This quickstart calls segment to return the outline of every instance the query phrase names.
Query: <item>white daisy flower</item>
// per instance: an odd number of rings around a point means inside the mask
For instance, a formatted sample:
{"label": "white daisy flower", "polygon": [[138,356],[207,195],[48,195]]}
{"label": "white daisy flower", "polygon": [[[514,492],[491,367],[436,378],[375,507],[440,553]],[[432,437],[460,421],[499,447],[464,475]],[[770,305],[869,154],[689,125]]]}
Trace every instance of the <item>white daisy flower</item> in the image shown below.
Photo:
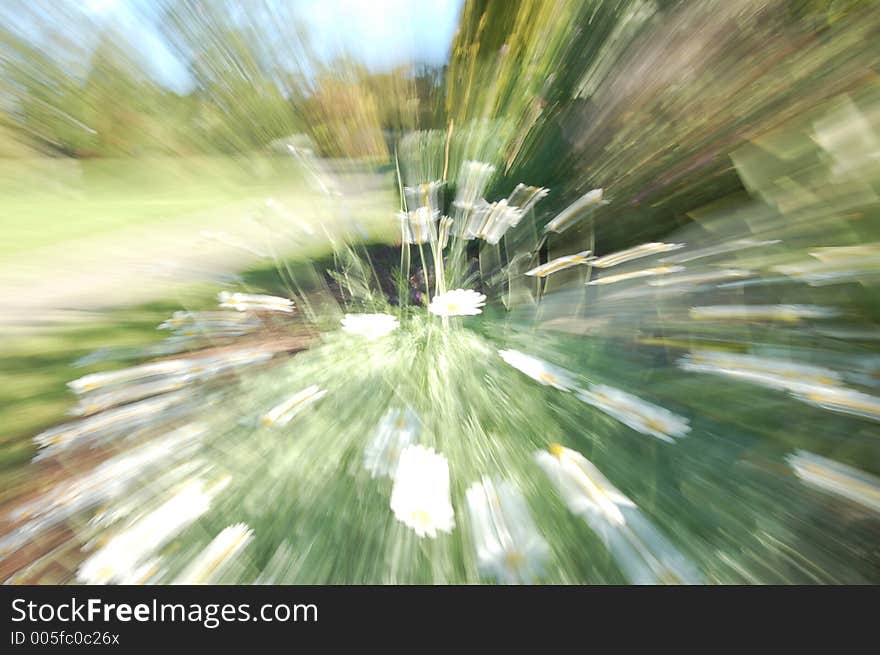
{"label": "white daisy flower", "polygon": [[525,275],[530,276],[535,276],[541,278],[545,277],[555,272],[563,270],[581,264],[586,264],[590,262],[590,256],[591,252],[588,250],[572,255],[563,256],[536,267],[526,272]]}
{"label": "white daisy flower", "polygon": [[178,376],[162,378],[152,381],[126,385],[104,391],[90,393],[82,397],[77,405],[70,413],[79,416],[85,416],[126,403],[177,390],[183,388],[193,379],[187,375]]}
{"label": "white daisy flower", "polygon": [[722,375],[772,388],[794,392],[815,392],[820,386],[829,387],[838,385],[842,379],[837,372],[824,367],[794,362],[785,359],[744,354],[707,351],[694,351],[682,357],[678,362],[679,367],[687,371]]}
{"label": "white daisy flower", "polygon": [[395,475],[390,504],[391,509],[398,520],[414,530],[419,537],[435,538],[438,532],[451,532],[454,527],[454,511],[451,505],[448,462],[443,455],[419,445],[412,445],[405,448],[401,454]]}
{"label": "white daisy flower", "polygon": [[5,557],[50,528],[82,512],[107,504],[123,495],[143,476],[154,471],[159,467],[167,472],[182,460],[189,460],[197,450],[204,428],[194,425],[180,427],[164,437],[152,439],[105,461],[89,472],[81,474],[69,481],[62,481],[37,498],[18,507],[8,514],[8,518],[15,522],[27,521],[0,538],[0,558]]}
{"label": "white daisy flower", "polygon": [[481,200],[464,208],[469,217],[465,231],[465,238],[479,237],[493,245],[498,244],[500,240],[508,230],[518,225],[522,218],[537,202],[547,195],[547,189],[518,184],[508,198],[491,203]]}
{"label": "white daisy flower", "polygon": [[140,365],[111,372],[90,374],[68,383],[68,387],[78,395],[104,387],[162,376],[178,375],[188,373],[192,368],[195,361],[188,359],[172,359]]}
{"label": "white daisy flower", "polygon": [[286,425],[299,413],[306,407],[323,398],[328,391],[322,390],[316,385],[312,385],[293,395],[286,400],[274,407],[261,418],[264,425]]}
{"label": "white daisy flower", "polygon": [[791,454],[786,459],[799,478],[805,483],[826,492],[846,498],[876,512],[880,512],[880,479],[854,468],[803,450],[798,450],[795,454]]}
{"label": "white daisy flower", "polygon": [[392,315],[381,313],[373,313],[369,314],[346,314],[341,321],[343,330],[349,333],[359,335],[370,340],[374,340],[388,335],[399,327],[399,322],[397,318]]}
{"label": "white daisy flower", "polygon": [[440,216],[439,210],[432,209],[428,207],[419,207],[411,212],[398,212],[398,218],[401,225],[402,239],[404,242],[415,245],[427,243],[435,239],[435,224],[438,220]]}
{"label": "white daisy flower", "polygon": [[[661,266],[612,275],[608,275],[586,282],[587,286],[605,285],[638,278],[671,274],[685,270],[683,266]],[[597,260],[592,260],[590,263],[595,266]]]}
{"label": "white daisy flower", "polygon": [[177,311],[171,317],[159,325],[157,329],[168,329],[177,336],[194,336],[229,337],[240,336],[257,329],[263,325],[258,317],[237,311],[219,311],[185,312]]}
{"label": "white daisy flower", "polygon": [[139,519],[123,531],[112,537],[106,544],[85,560],[78,570],[77,576],[80,581],[89,584],[119,583],[136,578],[142,564],[157,550],[208,511],[212,498],[223,485],[217,485],[208,489],[200,479],[188,483],[177,493],[157,508]]}
{"label": "white daisy flower", "polygon": [[221,307],[232,309],[239,311],[276,311],[285,313],[289,313],[293,312],[294,304],[290,299],[269,295],[262,294],[232,293],[225,291],[218,293],[218,300]]}
{"label": "white daisy flower", "polygon": [[516,350],[510,349],[506,350],[499,350],[498,353],[506,363],[543,385],[549,385],[563,391],[568,391],[575,386],[575,381],[572,373],[535,357],[530,356]]}
{"label": "white daisy flower", "polygon": [[161,414],[169,415],[180,410],[193,397],[185,390],[180,390],[134,402],[104,411],[70,423],[54,427],[35,436],[34,441],[41,449],[35,457],[35,461],[54,455],[59,451],[89,443],[99,443],[123,433],[130,433],[135,429]]}
{"label": "white daisy flower", "polygon": [[599,268],[603,268],[613,266],[636,259],[647,256],[679,249],[684,247],[685,243],[671,243],[654,242],[643,244],[621,251],[600,257],[593,261],[593,265]]}
{"label": "white daisy flower", "polygon": [[798,399],[828,410],[852,415],[880,422],[880,398],[853,389],[815,385],[811,388],[799,388],[791,392]]}
{"label": "white daisy flower", "polygon": [[520,221],[523,215],[519,208],[510,206],[505,198],[499,201],[490,204],[487,212],[483,215],[482,224],[477,233],[480,238],[493,245],[497,244],[508,229],[517,225]]}
{"label": "white daisy flower", "polygon": [[372,477],[394,477],[402,451],[408,446],[415,443],[420,425],[418,418],[411,409],[404,410],[393,408],[387,411],[377,426],[374,437],[364,454],[364,468],[370,472]]}
{"label": "white daisy flower", "polygon": [[458,177],[455,204],[458,208],[470,209],[477,203],[482,196],[491,177],[496,168],[488,164],[474,161],[465,161],[461,166]]}
{"label": "white daisy flower", "polygon": [[476,315],[482,313],[482,308],[485,304],[486,296],[473,290],[457,289],[435,296],[427,309],[432,313],[439,316],[455,316]]}
{"label": "white daisy flower", "polygon": [[422,208],[427,208],[432,211],[438,210],[441,204],[440,199],[440,191],[445,183],[441,181],[434,181],[427,183],[419,184],[415,186],[404,186],[404,193],[407,207],[411,209]]}
{"label": "white daisy flower", "polygon": [[625,519],[621,507],[635,507],[634,503],[617,489],[593,464],[579,453],[558,444],[552,444],[548,451],[540,451],[535,454],[535,460],[554,484],[571,512],[576,515],[591,519],[599,518],[613,525],[624,525]]}
{"label": "white daisy flower", "polygon": [[542,199],[548,195],[549,190],[542,187],[529,186],[521,183],[518,183],[507,199],[507,203],[510,207],[518,208],[520,217],[524,215],[530,210]]}
{"label": "white daisy flower", "polygon": [[570,511],[581,518],[602,538],[627,580],[634,584],[698,584],[702,582],[701,574],[650,521],[644,517],[633,502],[623,494],[588,460],[576,451],[554,444],[549,450],[536,453],[535,459],[556,487]]}
{"label": "white daisy flower", "polygon": [[556,217],[545,225],[544,230],[550,232],[561,233],[576,222],[586,211],[602,204],[606,204],[603,200],[603,189],[594,189],[584,195],[565,209]]}
{"label": "white daisy flower", "polygon": [[527,504],[521,492],[509,481],[494,481],[485,476],[481,483],[474,483],[466,492],[467,506],[473,533],[478,567],[483,574],[502,583],[511,584],[535,581],[542,573],[550,552],[549,546],[539,532],[529,512]]}
{"label": "white daisy flower", "polygon": [[715,305],[690,308],[690,318],[697,320],[730,320],[798,322],[804,319],[818,319],[829,318],[839,315],[838,309],[807,305]]}
{"label": "white daisy flower", "polygon": [[253,538],[253,531],[245,524],[240,523],[226,527],[220,532],[190,564],[180,574],[172,583],[179,585],[196,585],[207,584],[213,579],[231,562],[240,554]]}
{"label": "white daisy flower", "polygon": [[462,205],[457,201],[453,203],[453,207],[456,212],[455,219],[453,226],[455,235],[462,239],[469,240],[479,237],[490,214],[494,209],[497,203],[489,203],[481,198],[468,205]]}
{"label": "white daisy flower", "polygon": [[633,395],[606,385],[589,385],[589,390],[578,390],[577,398],[603,411],[636,431],[656,437],[667,442],[673,443],[675,438],[683,437],[691,430],[687,419],[656,405],[646,402]]}
{"label": "white daisy flower", "polygon": [[454,223],[453,219],[447,216],[444,216],[440,219],[438,231],[438,247],[442,250],[448,245],[449,235],[452,227]]}

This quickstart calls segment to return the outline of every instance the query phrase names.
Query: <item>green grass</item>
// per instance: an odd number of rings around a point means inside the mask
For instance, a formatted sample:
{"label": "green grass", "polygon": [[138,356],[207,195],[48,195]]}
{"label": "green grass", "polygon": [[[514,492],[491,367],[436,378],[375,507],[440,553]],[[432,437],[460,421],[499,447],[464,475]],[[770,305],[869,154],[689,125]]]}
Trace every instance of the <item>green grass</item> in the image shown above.
{"label": "green grass", "polygon": [[0,160],[0,256],[0,260],[41,247],[134,225],[148,225],[177,221],[188,214],[210,210],[251,198],[261,198],[296,185],[301,179],[301,174],[292,158],[279,156],[260,156],[246,158],[216,157],[113,159],[85,160],[37,158]]}
{"label": "green grass", "polygon": [[[95,371],[126,366],[127,362],[114,359],[85,366],[73,366],[77,359],[101,349],[113,350],[146,346],[167,336],[166,332],[156,330],[157,326],[174,311],[181,308],[180,300],[165,300],[131,308],[122,308],[106,312],[88,322],[63,325],[6,340],[0,365],[2,380],[0,387],[0,424],[4,428],[0,440],[0,472],[19,465],[34,455],[34,449],[29,437],[44,428],[62,419],[75,402],[75,396],[65,387],[68,381]],[[193,287],[187,294],[187,307],[211,304],[216,290],[205,287]]]}

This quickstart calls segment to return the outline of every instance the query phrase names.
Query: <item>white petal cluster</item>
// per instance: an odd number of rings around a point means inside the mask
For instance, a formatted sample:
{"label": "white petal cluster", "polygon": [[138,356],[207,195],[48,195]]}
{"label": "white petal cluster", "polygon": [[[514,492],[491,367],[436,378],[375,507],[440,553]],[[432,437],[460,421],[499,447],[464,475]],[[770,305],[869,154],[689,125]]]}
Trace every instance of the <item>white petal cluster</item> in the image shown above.
{"label": "white petal cluster", "polygon": [[537,462],[557,488],[564,502],[573,514],[584,517],[594,527],[600,521],[616,526],[623,525],[626,521],[622,508],[635,508],[635,504],[615,487],[592,463],[576,451],[554,444],[549,451],[539,451],[534,455]]}
{"label": "white petal cluster", "polygon": [[536,267],[526,272],[525,275],[530,276],[535,276],[541,278],[545,277],[553,273],[573,267],[580,264],[588,264],[591,260],[590,256],[591,252],[588,250],[572,255],[563,256]]}
{"label": "white petal cluster", "polygon": [[397,469],[400,456],[404,449],[416,442],[420,425],[419,419],[413,410],[392,408],[387,411],[378,424],[373,438],[364,453],[364,466],[373,478],[382,477],[394,478]]}
{"label": "white petal cluster", "polygon": [[253,532],[246,524],[240,523],[229,526],[222,530],[184,570],[174,581],[174,584],[194,585],[201,584],[207,584],[217,577],[245,548],[253,538]]}
{"label": "white petal cluster", "polygon": [[420,445],[412,445],[405,448],[401,454],[395,475],[390,504],[391,509],[397,519],[415,531],[418,536],[436,538],[438,532],[451,532],[455,525],[453,508],[451,504],[448,460],[444,456]]}
{"label": "white petal cluster", "polygon": [[269,295],[260,294],[232,293],[223,291],[218,294],[218,300],[221,307],[232,309],[239,311],[257,311],[270,312],[274,311],[286,313],[292,313],[295,305],[290,299]]}
{"label": "white petal cluster", "polygon": [[563,391],[568,391],[576,385],[573,375],[568,371],[537,358],[512,349],[498,350],[498,353],[506,363],[543,385],[548,385]]}
{"label": "white petal cluster", "polygon": [[799,450],[787,457],[787,461],[797,475],[804,483],[828,493],[834,494],[848,499],[874,511],[880,513],[880,479],[862,471],[827,458],[803,450]]}
{"label": "white petal cluster", "polygon": [[449,317],[454,316],[477,315],[481,313],[486,300],[486,296],[473,290],[455,289],[433,297],[427,310],[436,315]]}
{"label": "white petal cluster", "polygon": [[262,418],[263,425],[277,425],[282,426],[288,423],[305,408],[323,398],[327,394],[326,390],[322,390],[316,385],[312,385],[291,396],[268,411]]}
{"label": "white petal cluster", "polygon": [[703,580],[698,570],[639,510],[635,504],[608,481],[595,465],[577,452],[555,444],[549,450],[536,453],[535,459],[558,490],[564,501],[573,514],[581,517],[604,542],[627,580],[633,584],[701,584]]}
{"label": "white petal cluster", "polygon": [[439,210],[423,207],[419,207],[412,211],[398,213],[398,218],[400,222],[402,239],[405,243],[417,245],[433,242],[436,238],[436,224],[440,217]]}
{"label": "white petal cluster", "polygon": [[509,584],[535,582],[541,575],[550,553],[549,546],[538,530],[529,512],[526,501],[519,489],[510,482],[493,480],[485,476],[481,482],[472,484],[465,495],[474,541],[478,566],[483,575],[493,578],[499,582]]}
{"label": "white petal cluster", "polygon": [[645,401],[633,395],[606,385],[590,385],[587,390],[578,390],[577,397],[637,431],[671,443],[676,439],[684,436],[690,431],[689,420],[666,409]]}
{"label": "white petal cluster", "polygon": [[142,578],[155,568],[150,560],[151,555],[193,522],[208,511],[213,497],[226,483],[221,483],[208,488],[202,480],[192,480],[171,498],[110,539],[107,543],[83,562],[77,573],[78,580],[87,584],[133,583]]}

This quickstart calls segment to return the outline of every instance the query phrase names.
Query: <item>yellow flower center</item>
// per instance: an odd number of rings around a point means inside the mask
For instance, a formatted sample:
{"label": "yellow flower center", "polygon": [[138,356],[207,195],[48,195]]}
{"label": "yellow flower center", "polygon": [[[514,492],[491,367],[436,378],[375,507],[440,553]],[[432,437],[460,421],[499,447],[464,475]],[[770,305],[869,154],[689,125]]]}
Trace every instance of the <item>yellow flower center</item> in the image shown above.
{"label": "yellow flower center", "polygon": [[515,551],[508,551],[506,554],[504,559],[505,565],[508,569],[516,570],[520,568],[523,563],[525,559],[522,553]]}
{"label": "yellow flower center", "polygon": [[411,515],[411,518],[414,524],[427,527],[431,524],[431,518],[428,512],[424,510],[414,510]]}
{"label": "yellow flower center", "polygon": [[561,457],[564,452],[564,447],[557,443],[552,443],[548,449],[551,454],[557,457]]}
{"label": "yellow flower center", "polygon": [[558,383],[558,378],[552,374],[547,372],[542,372],[538,377],[539,381],[544,382],[542,383],[553,385]]}
{"label": "yellow flower center", "polygon": [[661,421],[657,419],[648,419],[644,422],[647,428],[661,433],[666,434],[666,428],[665,424]]}

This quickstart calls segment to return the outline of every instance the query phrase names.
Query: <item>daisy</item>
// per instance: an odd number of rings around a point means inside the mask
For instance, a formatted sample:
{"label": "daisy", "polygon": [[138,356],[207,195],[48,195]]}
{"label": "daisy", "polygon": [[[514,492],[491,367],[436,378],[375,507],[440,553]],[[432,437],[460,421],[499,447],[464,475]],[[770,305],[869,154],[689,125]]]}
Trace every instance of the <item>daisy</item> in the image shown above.
{"label": "daisy", "polygon": [[467,507],[474,538],[478,567],[483,574],[504,583],[511,584],[534,581],[542,574],[544,565],[550,554],[549,546],[539,532],[529,512],[525,499],[520,491],[509,481],[494,481],[485,476],[480,483],[474,483],[466,492]]}
{"label": "daisy", "polygon": [[194,360],[194,365],[192,373],[200,378],[206,378],[228,370],[266,362],[274,356],[273,351],[257,348],[243,348],[232,350],[213,356],[204,357]]}
{"label": "daisy", "polygon": [[84,511],[110,503],[129,489],[140,477],[157,469],[170,470],[175,462],[191,457],[197,449],[204,429],[198,426],[191,425],[182,427],[162,437],[156,438],[103,462],[91,471],[81,474],[69,481],[63,481],[35,499],[24,504],[9,513],[8,517],[14,521],[27,521],[0,538],[0,557],[6,556],[48,529]]}
{"label": "daisy", "polygon": [[880,479],[859,470],[803,450],[798,450],[795,454],[791,454],[786,459],[799,478],[805,483],[826,492],[843,497],[871,509],[876,512],[880,512]]}
{"label": "daisy", "polygon": [[758,321],[763,320],[788,322],[792,323],[799,322],[804,319],[819,319],[837,316],[838,312],[836,309],[809,305],[715,305],[709,306],[692,307],[690,311],[690,318],[698,320],[737,320]]}
{"label": "daisy", "polygon": [[444,216],[440,219],[438,231],[438,246],[441,250],[447,246],[450,232],[454,223],[453,219],[447,216]]}
{"label": "daisy", "polygon": [[[666,275],[684,270],[683,266],[661,266],[657,267],[644,269],[602,277],[587,282],[586,286],[604,285],[637,278],[659,275]],[[590,263],[595,267],[597,260],[593,259]]]}
{"label": "daisy", "polygon": [[816,385],[811,388],[799,388],[792,391],[793,395],[798,399],[828,410],[852,415],[880,422],[880,398],[851,389],[840,387],[830,387],[822,385]]}
{"label": "daisy", "polygon": [[544,230],[550,232],[561,233],[576,222],[576,220],[587,210],[606,203],[603,200],[603,189],[594,189],[587,193],[579,199],[570,205],[556,217],[545,225]]}
{"label": "daisy", "polygon": [[506,363],[543,385],[548,385],[563,391],[569,391],[575,384],[573,374],[566,370],[555,366],[538,358],[530,356],[515,350],[509,349],[507,350],[499,350],[498,353]]}
{"label": "daisy", "polygon": [[473,290],[457,289],[435,296],[431,301],[428,310],[435,315],[448,317],[453,316],[476,315],[482,313],[482,308],[485,304],[486,296]]}
{"label": "daisy", "polygon": [[202,480],[195,480],[186,484],[182,489],[156,509],[146,514],[112,538],[102,547],[84,561],[77,571],[77,578],[85,584],[99,584],[118,583],[140,577],[136,574],[148,557],[208,511],[212,499],[218,488],[207,488]]}
{"label": "daisy", "polygon": [[557,488],[563,500],[573,514],[580,516],[605,543],[627,580],[634,584],[698,584],[702,582],[701,574],[650,521],[644,517],[635,504],[610,483],[598,469],[578,452],[553,444],[548,451],[537,452],[534,458]]}
{"label": "daisy", "polygon": [[439,193],[445,182],[437,181],[433,181],[429,183],[420,184],[416,186],[404,186],[404,192],[407,207],[412,209],[421,208],[427,208],[433,211],[439,209],[440,205]]}
{"label": "daisy", "polygon": [[519,208],[510,206],[507,200],[503,199],[490,205],[488,211],[484,214],[482,224],[477,233],[480,238],[493,245],[497,244],[508,229],[517,225],[521,219],[523,214]]}
{"label": "daisy", "polygon": [[40,449],[34,459],[40,460],[68,448],[77,447],[85,443],[98,443],[124,433],[129,433],[158,416],[169,416],[180,409],[192,396],[185,390],[179,390],[128,404],[95,414],[74,422],[51,428],[37,435],[33,439]]}
{"label": "daisy", "polygon": [[239,523],[227,527],[220,532],[174,581],[173,584],[184,585],[194,585],[207,584],[243,551],[253,538],[253,531],[245,524]]}
{"label": "daisy", "polygon": [[261,418],[264,425],[286,425],[294,417],[306,407],[326,396],[326,390],[321,390],[317,385],[313,385],[291,396],[291,397],[274,407]]}
{"label": "daisy", "polygon": [[695,351],[682,357],[678,362],[679,367],[687,371],[722,375],[771,388],[794,392],[814,392],[821,386],[829,387],[838,385],[842,379],[838,373],[828,368],[798,363],[779,358],[763,357],[746,354],[704,351]]}
{"label": "daisy", "polygon": [[253,319],[236,311],[200,311],[196,312],[182,311],[175,311],[170,318],[162,322],[156,329],[169,329],[175,331],[185,326],[192,325],[193,323],[202,324],[235,325],[245,324]]}
{"label": "daisy", "polygon": [[450,498],[449,473],[448,462],[443,455],[419,445],[410,445],[402,451],[394,479],[390,504],[391,509],[397,519],[414,530],[418,537],[436,538],[438,532],[451,532],[454,527],[454,513]]}
{"label": "daisy", "polygon": [[454,225],[456,228],[455,235],[462,239],[469,240],[479,237],[488,221],[488,218],[495,208],[497,203],[489,203],[481,198],[472,204],[465,206],[453,202],[453,206],[457,211],[458,215]]}
{"label": "daisy", "polygon": [[104,387],[161,376],[182,374],[189,372],[193,365],[193,360],[187,359],[172,359],[137,366],[111,372],[90,374],[68,383],[69,388],[77,394],[81,394]]}
{"label": "daisy", "polygon": [[391,315],[382,313],[374,313],[372,314],[346,314],[341,321],[342,327],[345,332],[362,336],[370,340],[374,340],[383,337],[397,329],[399,326],[399,322],[397,318]]}
{"label": "daisy", "polygon": [[684,247],[685,243],[671,243],[654,242],[643,244],[621,251],[600,257],[593,262],[593,265],[599,268],[603,268],[613,266],[639,258],[655,254],[666,252]]}
{"label": "daisy", "polygon": [[162,378],[152,381],[126,385],[100,392],[93,392],[83,396],[71,413],[78,416],[83,416],[91,414],[123,404],[183,388],[192,380],[191,376],[184,375]]}
{"label": "daisy", "polygon": [[635,430],[671,443],[677,438],[685,436],[690,430],[688,420],[661,407],[644,401],[633,395],[606,385],[589,385],[589,390],[580,390],[576,393],[578,398],[602,411]]}
{"label": "daisy", "polygon": [[579,453],[558,444],[552,444],[548,451],[540,451],[535,454],[535,460],[556,487],[570,511],[576,515],[586,518],[591,524],[598,519],[616,526],[622,525],[626,522],[621,508],[635,508],[635,504],[608,481],[602,473],[588,460]]}
{"label": "daisy", "polygon": [[454,206],[468,212],[481,198],[491,177],[495,170],[493,166],[485,163],[473,161],[464,161],[459,172],[457,188]]}
{"label": "daisy", "polygon": [[548,195],[549,191],[548,189],[541,187],[528,186],[522,183],[518,183],[507,199],[507,204],[518,209],[520,217],[524,215],[530,210],[542,199]]}
{"label": "daisy", "polygon": [[410,212],[398,212],[398,218],[401,225],[402,239],[405,243],[417,245],[426,243],[434,239],[435,224],[439,218],[441,212],[427,207],[420,207]]}
{"label": "daisy", "polygon": [[217,311],[215,312],[176,312],[168,319],[158,326],[158,329],[168,329],[178,336],[208,335],[212,337],[228,337],[241,336],[262,326],[262,322],[257,317],[237,311]]}
{"label": "daisy", "polygon": [[232,309],[239,311],[276,311],[286,313],[293,313],[294,303],[289,299],[275,296],[260,294],[232,293],[223,291],[218,294],[218,300],[221,307]]}
{"label": "daisy", "polygon": [[576,254],[560,257],[530,270],[524,274],[528,276],[535,276],[541,278],[545,277],[555,272],[563,270],[581,264],[589,264],[591,251],[587,250]]}
{"label": "daisy", "polygon": [[378,424],[372,441],[365,451],[364,456],[364,466],[373,478],[380,477],[394,478],[401,452],[408,446],[415,443],[420,425],[418,418],[411,409],[402,410],[393,408],[387,411]]}

